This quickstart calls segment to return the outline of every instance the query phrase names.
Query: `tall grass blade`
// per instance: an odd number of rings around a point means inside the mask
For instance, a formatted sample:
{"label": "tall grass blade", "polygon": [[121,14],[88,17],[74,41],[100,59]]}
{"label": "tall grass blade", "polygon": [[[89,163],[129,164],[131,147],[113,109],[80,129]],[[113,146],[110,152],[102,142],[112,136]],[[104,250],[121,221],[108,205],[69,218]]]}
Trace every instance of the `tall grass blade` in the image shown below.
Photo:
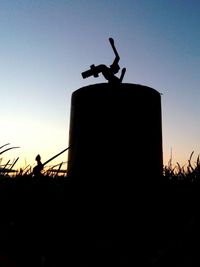
{"label": "tall grass blade", "polygon": [[1,150],[2,148],[8,145],[10,145],[10,143],[8,143],[0,147]]}
{"label": "tall grass blade", "polygon": [[8,148],[0,152],[0,155],[6,152],[7,151],[11,150],[12,149],[21,148],[19,147],[10,147],[12,148]]}

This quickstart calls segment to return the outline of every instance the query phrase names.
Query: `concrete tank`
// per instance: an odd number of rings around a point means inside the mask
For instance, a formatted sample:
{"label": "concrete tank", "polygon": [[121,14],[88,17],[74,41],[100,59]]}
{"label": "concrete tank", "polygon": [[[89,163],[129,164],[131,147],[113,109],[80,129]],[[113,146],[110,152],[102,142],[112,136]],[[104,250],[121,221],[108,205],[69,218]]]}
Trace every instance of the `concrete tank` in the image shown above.
{"label": "concrete tank", "polygon": [[102,184],[112,185],[116,183],[128,186],[139,183],[145,185],[157,182],[162,176],[163,161],[162,150],[162,134],[161,111],[161,97],[159,92],[152,88],[143,85],[123,83],[117,84],[102,83],[87,86],[79,89],[73,92],[71,100],[71,116],[70,123],[69,142],[68,175],[71,180],[79,184]]}

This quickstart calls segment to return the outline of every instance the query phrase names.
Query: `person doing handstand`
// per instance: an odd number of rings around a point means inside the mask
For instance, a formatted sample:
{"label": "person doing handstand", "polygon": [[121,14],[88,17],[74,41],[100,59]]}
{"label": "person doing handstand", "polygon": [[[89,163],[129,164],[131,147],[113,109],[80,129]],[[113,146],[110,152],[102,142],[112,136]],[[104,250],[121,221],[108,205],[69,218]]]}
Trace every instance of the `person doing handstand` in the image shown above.
{"label": "person doing handstand", "polygon": [[117,74],[119,72],[120,68],[119,64],[118,64],[120,59],[119,55],[114,44],[114,42],[113,38],[109,38],[109,41],[114,52],[115,56],[115,58],[112,64],[108,68],[106,65],[102,64],[95,66],[94,64],[90,66],[90,70],[88,70],[84,72],[82,72],[82,76],[84,79],[91,76],[97,77],[100,75],[98,75],[100,72],[109,83],[121,83],[123,79],[124,75],[126,71],[126,68],[123,68],[121,74],[120,78],[114,75]]}

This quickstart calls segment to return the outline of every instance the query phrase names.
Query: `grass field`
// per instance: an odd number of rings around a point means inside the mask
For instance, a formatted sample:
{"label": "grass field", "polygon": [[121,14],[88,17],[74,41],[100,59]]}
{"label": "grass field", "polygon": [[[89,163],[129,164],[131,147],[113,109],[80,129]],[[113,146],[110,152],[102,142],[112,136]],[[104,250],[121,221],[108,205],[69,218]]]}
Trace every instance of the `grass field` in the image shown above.
{"label": "grass field", "polygon": [[0,266],[50,266],[54,267],[69,266],[136,266],[161,266],[200,266],[199,253],[200,246],[198,241],[200,236],[199,225],[199,189],[200,173],[199,156],[193,165],[192,162],[192,152],[187,165],[181,166],[177,163],[173,168],[170,160],[168,165],[163,167],[163,182],[157,186],[134,185],[130,188],[123,187],[122,184],[106,190],[106,183],[98,190],[83,184],[79,187],[67,178],[67,172],[59,173],[63,164],[45,169],[40,177],[32,175],[32,167],[30,166],[20,171],[14,171],[16,159],[8,162],[4,163],[2,152],[0,179],[0,203],[1,207],[0,230]]}

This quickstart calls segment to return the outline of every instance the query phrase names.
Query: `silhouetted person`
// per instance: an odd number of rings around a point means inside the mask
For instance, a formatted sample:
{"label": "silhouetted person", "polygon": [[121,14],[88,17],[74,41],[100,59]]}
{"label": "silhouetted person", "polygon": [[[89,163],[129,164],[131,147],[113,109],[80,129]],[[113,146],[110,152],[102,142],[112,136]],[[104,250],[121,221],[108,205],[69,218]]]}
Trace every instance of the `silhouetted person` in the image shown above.
{"label": "silhouetted person", "polygon": [[123,68],[121,74],[120,78],[116,77],[115,75],[120,69],[119,64],[118,64],[120,59],[119,55],[116,49],[114,44],[114,40],[111,38],[109,38],[110,43],[113,49],[115,56],[115,58],[112,64],[108,68],[106,65],[102,64],[95,66],[94,64],[90,66],[91,69],[86,71],[82,73],[82,77],[85,78],[89,77],[93,75],[94,77],[98,77],[98,73],[102,73],[105,79],[108,80],[109,83],[121,83],[123,79],[126,69],[127,68]]}
{"label": "silhouetted person", "polygon": [[43,171],[43,164],[41,162],[41,158],[39,154],[38,154],[35,159],[37,162],[37,167],[36,165],[33,169],[33,172],[34,176],[40,176],[41,174],[42,169]]}

